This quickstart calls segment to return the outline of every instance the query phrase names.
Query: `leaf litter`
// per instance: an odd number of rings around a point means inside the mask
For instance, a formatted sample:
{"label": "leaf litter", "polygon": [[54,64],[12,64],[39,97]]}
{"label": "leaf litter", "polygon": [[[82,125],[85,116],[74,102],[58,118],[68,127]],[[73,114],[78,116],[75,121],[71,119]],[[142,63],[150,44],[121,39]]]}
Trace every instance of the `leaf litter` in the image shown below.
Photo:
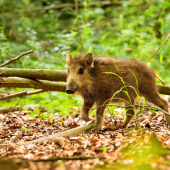
{"label": "leaf litter", "polygon": [[[39,169],[48,170],[75,170],[92,169],[96,170],[101,169],[125,169],[142,169],[149,170],[151,169],[170,170],[170,131],[164,120],[163,112],[153,111],[145,111],[144,113],[133,118],[128,128],[126,129],[122,128],[124,109],[119,108],[115,110],[115,114],[105,114],[102,131],[98,131],[92,130],[74,137],[66,136],[64,145],[60,145],[56,144],[55,140],[51,140],[39,143],[24,145],[17,145],[17,142],[22,142],[30,141],[47,136],[83,125],[85,122],[79,119],[78,115],[79,109],[74,107],[73,112],[70,116],[61,116],[57,113],[52,116],[56,119],[37,119],[37,116],[30,117],[28,111],[14,111],[7,115],[0,115],[0,161],[6,161],[10,160],[10,165],[5,163],[0,163],[4,169],[10,169],[11,167],[22,170],[41,170]],[[95,120],[95,116],[91,115],[90,118]],[[13,146],[9,142],[16,142]]]}

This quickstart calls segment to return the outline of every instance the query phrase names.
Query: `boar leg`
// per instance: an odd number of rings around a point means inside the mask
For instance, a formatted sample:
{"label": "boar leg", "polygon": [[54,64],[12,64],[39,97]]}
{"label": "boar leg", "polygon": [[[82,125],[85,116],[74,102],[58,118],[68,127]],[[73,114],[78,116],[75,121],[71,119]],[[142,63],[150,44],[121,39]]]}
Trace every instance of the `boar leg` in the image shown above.
{"label": "boar leg", "polygon": [[124,120],[124,127],[125,129],[130,122],[134,114],[134,108],[131,106],[130,106],[126,108],[126,116]]}
{"label": "boar leg", "polygon": [[104,111],[106,107],[107,106],[102,106],[104,102],[101,102],[97,103],[96,119],[97,120],[96,125],[96,130],[102,130],[102,126],[103,116]]}
{"label": "boar leg", "polygon": [[84,101],[81,112],[81,117],[84,121],[88,122],[90,119],[88,113],[92,106],[93,106],[94,102],[95,101],[89,101],[91,102],[87,101],[84,100]]}
{"label": "boar leg", "polygon": [[[162,109],[168,113],[169,113],[168,109],[168,105],[166,100],[162,99],[158,94],[153,98],[150,98],[149,101],[151,102]],[[170,125],[170,115],[169,115],[165,113],[164,113],[167,125]]]}

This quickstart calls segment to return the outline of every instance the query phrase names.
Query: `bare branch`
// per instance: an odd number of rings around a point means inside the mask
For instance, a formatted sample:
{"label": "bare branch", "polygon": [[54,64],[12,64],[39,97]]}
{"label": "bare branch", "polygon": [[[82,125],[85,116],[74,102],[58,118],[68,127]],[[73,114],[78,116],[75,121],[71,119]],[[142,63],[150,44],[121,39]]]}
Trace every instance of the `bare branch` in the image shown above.
{"label": "bare branch", "polygon": [[160,81],[162,84],[163,85],[165,86],[165,82],[156,74],[156,76]]}
{"label": "bare branch", "polygon": [[26,52],[25,52],[18,56],[14,58],[13,57],[8,61],[5,63],[1,65],[0,66],[1,67],[5,66],[16,60],[18,60],[22,57],[30,53],[33,53],[33,50],[31,50]]}
{"label": "bare branch", "polygon": [[25,91],[21,91],[23,92],[19,92],[14,94],[8,95],[1,97],[0,96],[0,100],[3,100],[11,98],[16,97],[22,96],[27,94],[27,92]]}
{"label": "bare branch", "polygon": [[146,62],[146,63],[149,62],[150,59],[156,54],[159,49],[163,46],[170,36],[170,34],[169,34],[164,41],[158,48],[150,57]]}
{"label": "bare branch", "polygon": [[[4,108],[0,108],[0,113],[3,114],[1,113],[5,114],[12,111],[19,111],[24,110],[29,111],[32,110],[30,111],[37,109],[35,108],[39,108],[41,112],[46,112],[50,109],[52,109],[52,112],[51,113],[59,112],[61,111],[57,108],[48,108],[43,106],[37,105],[27,105],[25,106],[9,106]],[[59,121],[58,119],[57,121]]]}
{"label": "bare branch", "polygon": [[45,91],[58,91],[65,92],[66,87],[66,83],[54,82],[49,81],[45,80],[35,80],[23,78],[15,77],[7,77],[9,78],[3,77],[5,78],[0,78],[0,87],[13,87],[26,88],[43,89]]}
{"label": "bare branch", "polygon": [[39,89],[41,90],[38,90],[30,92],[24,91],[9,95],[6,95],[2,97],[0,97],[0,100],[5,100],[10,98],[22,96],[27,95],[31,95],[41,93],[47,91],[45,90]]}
{"label": "bare branch", "polygon": [[27,95],[31,95],[40,93],[45,92],[48,90],[39,89],[41,90],[31,91],[33,92],[27,92],[26,96]]}
{"label": "bare branch", "polygon": [[63,160],[81,160],[96,159],[107,159],[105,157],[101,156],[94,157],[96,156],[92,157],[80,156],[73,156],[71,157],[55,157],[47,159],[34,159],[31,161],[36,162],[43,162],[41,161],[46,162],[52,161]]}
{"label": "bare branch", "polygon": [[67,73],[67,71],[61,70],[56,70],[40,69],[27,69],[11,68],[0,68],[0,77],[20,77],[32,79],[50,80],[53,81],[66,81]]}
{"label": "bare branch", "polygon": [[21,109],[21,111],[23,107],[21,106],[11,106],[4,108],[0,108],[0,113],[7,113],[13,111],[17,111]]}
{"label": "bare branch", "polygon": [[27,145],[35,143],[39,143],[47,141],[52,139],[53,140],[55,138],[69,136],[76,136],[83,132],[84,132],[91,129],[95,127],[95,123],[94,121],[90,121],[85,125],[83,125],[72,129],[66,130],[68,131],[61,132],[51,135],[47,136],[49,137],[44,137],[31,141],[26,142],[10,143],[12,145],[16,144],[21,145]]}

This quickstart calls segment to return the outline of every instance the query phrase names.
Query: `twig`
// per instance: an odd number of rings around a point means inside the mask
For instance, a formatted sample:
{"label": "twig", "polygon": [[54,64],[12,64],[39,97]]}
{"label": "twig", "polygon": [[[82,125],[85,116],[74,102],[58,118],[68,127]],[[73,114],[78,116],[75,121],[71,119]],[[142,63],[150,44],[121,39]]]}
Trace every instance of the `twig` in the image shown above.
{"label": "twig", "polygon": [[27,92],[27,95],[31,95],[40,93],[45,92],[48,90],[39,89],[41,90],[31,91],[33,92]]}
{"label": "twig", "polygon": [[7,113],[11,111],[11,110],[16,111],[23,109],[23,107],[21,106],[9,106],[5,108],[0,108],[0,113]]}
{"label": "twig", "polygon": [[95,127],[95,121],[92,120],[88,122],[84,125],[71,129],[61,132],[51,135],[50,135],[46,137],[42,137],[38,139],[31,141],[25,142],[9,143],[12,145],[16,144],[19,145],[27,145],[31,144],[44,142],[52,139],[52,140],[59,137],[72,136],[76,136],[83,132],[84,132],[91,129]]}
{"label": "twig", "polygon": [[163,86],[165,86],[165,82],[156,74],[156,77],[159,79]]}
{"label": "twig", "polygon": [[47,159],[34,159],[31,161],[36,162],[42,162],[40,161],[46,162],[50,161],[65,160],[81,160],[96,159],[106,159],[106,158],[101,156],[93,157],[79,156],[75,156],[71,157],[55,157]]}
{"label": "twig", "polygon": [[2,97],[0,97],[0,100],[5,100],[10,98],[22,96],[27,95],[31,95],[36,94],[47,91],[45,90],[42,89],[38,90],[30,92],[24,91],[13,94],[4,96]]}
{"label": "twig", "polygon": [[146,63],[149,62],[150,59],[156,54],[159,49],[163,46],[170,36],[170,34],[169,34],[164,41],[158,48],[150,57],[146,62]]}
{"label": "twig", "polygon": [[21,100],[22,99],[22,95],[14,107],[11,107],[11,109],[3,119],[4,122],[6,119],[10,114],[10,112],[14,111],[17,106]]}
{"label": "twig", "polygon": [[82,51],[84,51],[84,47],[81,34],[80,25],[78,14],[78,4],[77,0],[75,0],[75,9],[76,13],[77,23],[78,30],[80,41],[82,47]]}
{"label": "twig", "polygon": [[21,91],[23,92],[19,92],[14,94],[8,95],[1,97],[0,96],[0,100],[3,100],[11,98],[16,97],[22,96],[27,94],[27,92],[25,91]]}
{"label": "twig", "polygon": [[0,67],[6,66],[7,65],[14,61],[19,59],[25,55],[30,54],[28,53],[33,53],[33,50],[32,50],[25,52],[18,56],[14,58],[13,57],[8,61],[5,63],[0,65]]}
{"label": "twig", "polygon": [[[146,62],[146,63],[149,62],[150,59],[156,54],[159,49],[163,46],[170,36],[170,34],[169,34],[164,41],[158,48],[150,57]],[[165,82],[156,74],[156,76],[165,87]]]}

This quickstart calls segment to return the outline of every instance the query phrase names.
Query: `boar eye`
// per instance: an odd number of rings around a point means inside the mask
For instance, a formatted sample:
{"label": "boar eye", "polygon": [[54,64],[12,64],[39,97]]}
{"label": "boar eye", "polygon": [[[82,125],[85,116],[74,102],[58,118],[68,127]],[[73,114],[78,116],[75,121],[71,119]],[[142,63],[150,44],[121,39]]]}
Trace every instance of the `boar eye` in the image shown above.
{"label": "boar eye", "polygon": [[79,74],[84,74],[84,72],[83,68],[79,68],[78,72],[76,73]]}

